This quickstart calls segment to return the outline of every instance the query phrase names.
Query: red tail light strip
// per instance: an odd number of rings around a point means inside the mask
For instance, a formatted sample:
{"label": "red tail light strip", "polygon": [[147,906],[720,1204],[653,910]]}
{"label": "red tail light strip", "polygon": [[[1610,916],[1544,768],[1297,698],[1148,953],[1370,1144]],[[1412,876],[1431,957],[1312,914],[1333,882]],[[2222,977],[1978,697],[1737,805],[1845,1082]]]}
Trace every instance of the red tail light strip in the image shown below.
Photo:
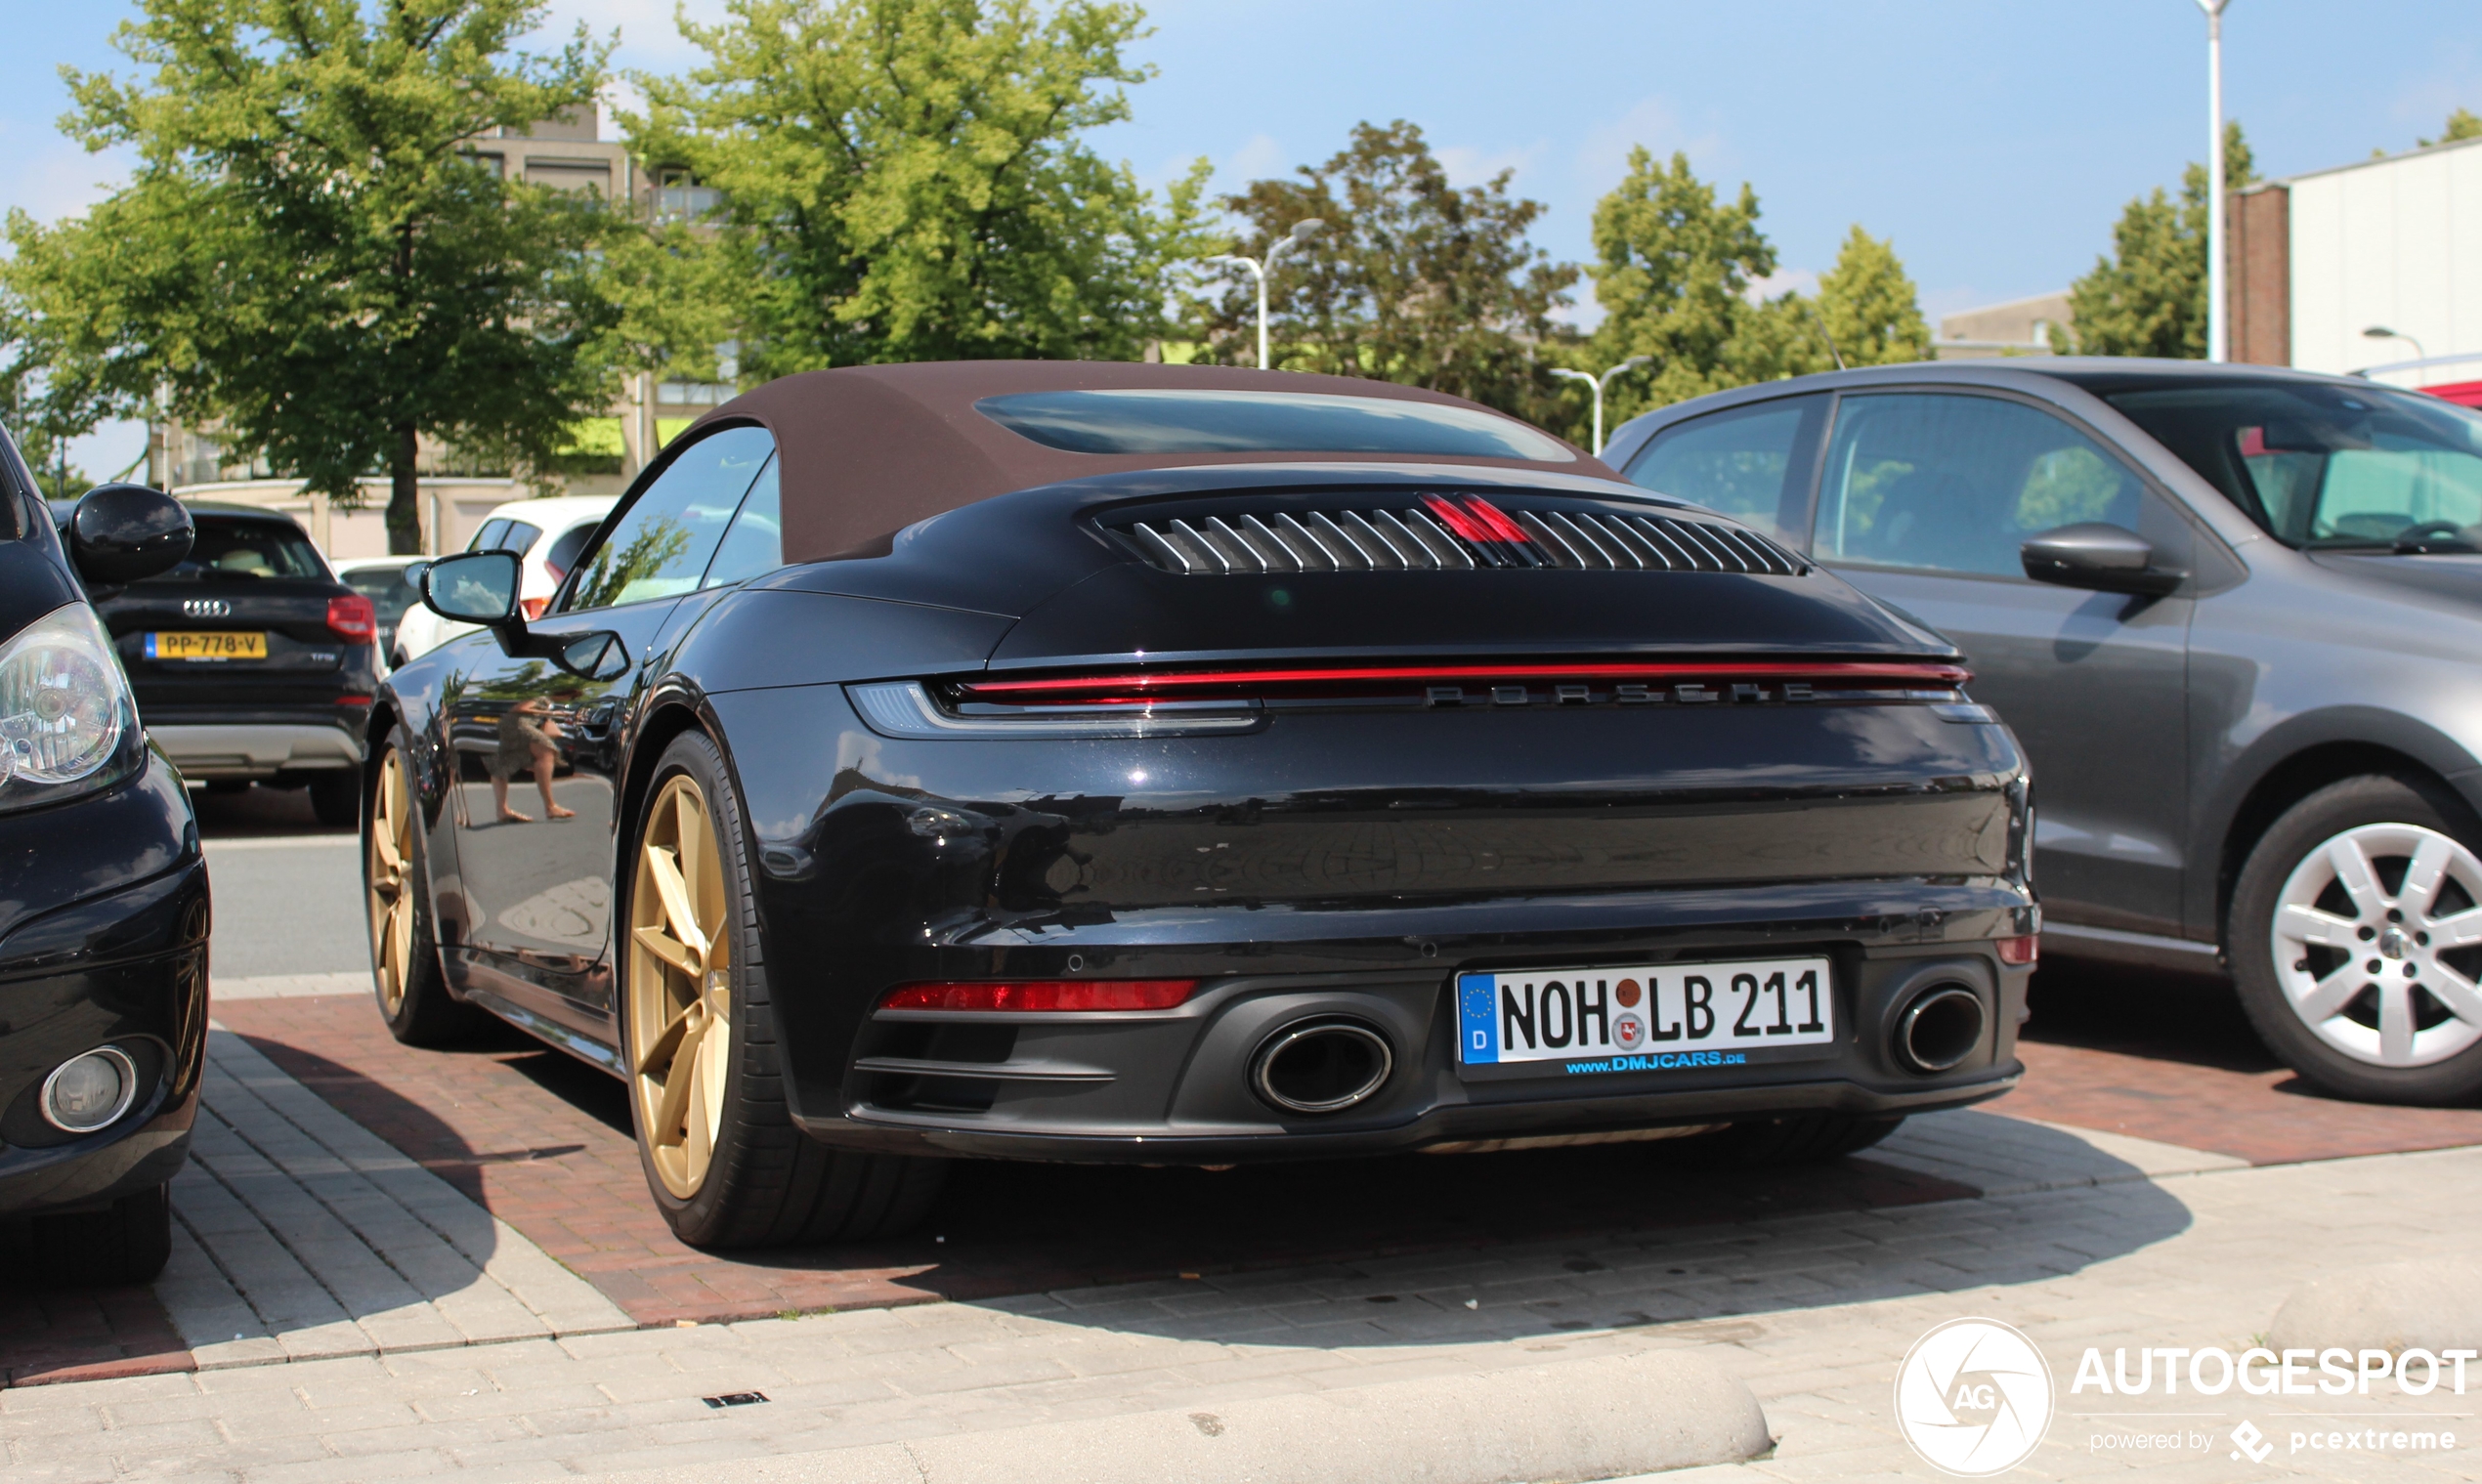
{"label": "red tail light strip", "polygon": [[1695,681],[1724,678],[1774,679],[1833,683],[1885,679],[1953,689],[1971,680],[1971,671],[1953,664],[1913,661],[1787,661],[1697,662],[1388,665],[1318,668],[1272,668],[1071,676],[963,683],[960,688],[966,700],[1019,702],[1181,696],[1205,691],[1322,685],[1348,682],[1393,682],[1421,684],[1475,680],[1542,681],[1597,679],[1635,682]]}
{"label": "red tail light strip", "polygon": [[878,1008],[892,1010],[1024,1012],[1153,1011],[1177,1007],[1190,996],[1200,981],[1177,980],[984,981],[924,983],[903,986],[883,996]]}

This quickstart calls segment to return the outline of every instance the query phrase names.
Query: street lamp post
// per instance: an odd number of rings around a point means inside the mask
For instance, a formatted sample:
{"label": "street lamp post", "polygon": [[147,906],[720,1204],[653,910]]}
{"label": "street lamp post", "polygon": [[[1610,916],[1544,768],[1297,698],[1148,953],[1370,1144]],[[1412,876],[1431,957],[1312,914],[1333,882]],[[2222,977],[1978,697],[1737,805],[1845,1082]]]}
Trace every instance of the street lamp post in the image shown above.
{"label": "street lamp post", "polygon": [[1287,249],[1305,243],[1324,228],[1324,220],[1312,218],[1296,222],[1287,234],[1272,242],[1263,260],[1238,254],[1220,254],[1205,259],[1209,263],[1231,263],[1247,267],[1253,274],[1257,282],[1258,341],[1258,366],[1262,369],[1269,368],[1268,280]]}
{"label": "street lamp post", "polygon": [[2226,283],[2225,166],[2221,55],[2221,18],[2229,0],[2196,0],[2208,21],[2210,143],[2208,173],[2208,313],[2207,359],[2214,363],[2229,360],[2229,330]]}
{"label": "street lamp post", "polygon": [[1588,372],[1562,367],[1549,368],[1553,375],[1584,382],[1591,388],[1593,401],[1593,452],[1599,457],[1604,447],[1604,410],[1605,393],[1610,381],[1619,374],[1650,361],[1653,358],[1644,355],[1631,358],[1604,371],[1600,377]]}
{"label": "street lamp post", "polygon": [[2426,359],[2426,353],[2420,342],[2414,336],[2395,331],[2391,328],[2381,325],[2372,325],[2361,331],[2364,337],[2375,340],[2402,339],[2413,345],[2418,360]]}

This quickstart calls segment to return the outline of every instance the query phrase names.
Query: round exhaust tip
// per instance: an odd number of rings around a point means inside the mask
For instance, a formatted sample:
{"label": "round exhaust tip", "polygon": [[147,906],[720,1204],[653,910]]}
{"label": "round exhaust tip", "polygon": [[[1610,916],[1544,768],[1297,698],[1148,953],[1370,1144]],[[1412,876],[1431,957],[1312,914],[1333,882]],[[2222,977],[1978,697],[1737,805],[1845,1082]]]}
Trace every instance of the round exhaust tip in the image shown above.
{"label": "round exhaust tip", "polygon": [[1299,1023],[1277,1031],[1262,1042],[1253,1058],[1250,1077],[1255,1092],[1278,1109],[1300,1114],[1325,1114],[1343,1111],[1368,1099],[1385,1083],[1392,1068],[1392,1050],[1387,1038],[1369,1026],[1351,1020],[1319,1020]]}
{"label": "round exhaust tip", "polygon": [[1899,1017],[1894,1041],[1898,1059],[1914,1070],[1925,1073],[1942,1073],[1961,1065],[1981,1044],[1988,1017],[1981,996],[1960,984],[1935,986],[1916,996]]}

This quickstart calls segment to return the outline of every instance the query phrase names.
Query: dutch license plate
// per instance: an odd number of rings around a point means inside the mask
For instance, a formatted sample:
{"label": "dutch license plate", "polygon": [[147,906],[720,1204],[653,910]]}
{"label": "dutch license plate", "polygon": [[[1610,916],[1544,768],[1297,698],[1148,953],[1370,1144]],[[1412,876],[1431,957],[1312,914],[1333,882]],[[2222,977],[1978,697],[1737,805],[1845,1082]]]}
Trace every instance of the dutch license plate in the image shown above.
{"label": "dutch license plate", "polygon": [[260,632],[208,631],[150,632],[145,637],[145,657],[159,660],[205,660],[265,659],[268,654],[266,633]]}
{"label": "dutch license plate", "polygon": [[1465,1067],[1506,1069],[1505,1075],[1568,1075],[1728,1066],[1830,1055],[1835,1037],[1829,961],[1821,956],[1772,960],[1469,973],[1458,976],[1459,1060]]}

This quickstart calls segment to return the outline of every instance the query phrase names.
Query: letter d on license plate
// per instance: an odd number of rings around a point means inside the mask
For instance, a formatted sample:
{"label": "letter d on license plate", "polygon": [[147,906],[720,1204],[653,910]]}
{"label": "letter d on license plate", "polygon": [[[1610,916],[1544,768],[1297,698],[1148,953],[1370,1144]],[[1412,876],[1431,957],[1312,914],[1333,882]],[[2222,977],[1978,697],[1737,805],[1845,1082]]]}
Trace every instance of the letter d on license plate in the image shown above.
{"label": "letter d on license plate", "polygon": [[1693,1069],[1832,1055],[1836,1039],[1829,959],[1806,958],[1461,974],[1457,982],[1459,1060],[1464,1067],[1505,1069],[1500,1075],[1544,1075]]}

